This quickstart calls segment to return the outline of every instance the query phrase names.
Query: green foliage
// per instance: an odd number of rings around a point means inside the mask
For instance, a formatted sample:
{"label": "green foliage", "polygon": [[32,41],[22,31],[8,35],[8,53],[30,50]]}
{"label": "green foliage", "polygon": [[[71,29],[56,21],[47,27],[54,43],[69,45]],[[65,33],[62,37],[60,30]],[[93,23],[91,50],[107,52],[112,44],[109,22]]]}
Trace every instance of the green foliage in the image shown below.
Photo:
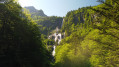
{"label": "green foliage", "polygon": [[37,19],[37,23],[39,26],[41,33],[46,35],[50,35],[52,31],[56,29],[57,26],[60,30],[62,22],[62,19],[63,21],[62,17],[50,16],[52,17],[41,17]]}
{"label": "green foliage", "polygon": [[92,15],[94,11],[90,10],[89,7],[85,7],[87,8],[83,8],[76,10],[72,11],[67,13],[66,18],[65,16],[62,28],[62,33],[64,30],[67,35],[65,36],[68,36],[73,32],[77,30],[77,28],[81,27],[84,28],[82,27],[89,28],[93,25],[92,20],[93,22],[93,17],[95,16]]}
{"label": "green foliage", "polygon": [[[28,17],[27,12],[26,14],[22,14],[21,7],[15,2],[12,1],[1,4],[3,3],[0,3],[0,63],[0,67],[40,67],[38,66],[45,67],[50,67],[51,65],[51,57],[50,53],[46,48],[45,44],[42,42],[41,33],[39,31],[38,25],[32,21],[30,17]],[[27,14],[27,17],[24,16],[26,16]]]}
{"label": "green foliage", "polygon": [[65,31],[66,37],[66,38],[62,40],[60,45],[56,47],[56,61],[55,63],[56,67],[119,67],[119,52],[118,54],[119,48],[119,21],[118,17],[119,13],[118,6],[119,8],[119,1],[117,0],[106,0],[106,2],[102,1],[104,0],[98,0],[103,4],[101,4],[97,6],[85,8],[81,8],[78,10],[72,11],[68,13],[67,14],[64,20],[64,22],[63,26],[62,31]]}
{"label": "green foliage", "polygon": [[89,31],[85,29],[82,29],[78,30],[79,31],[73,33],[68,37],[66,37],[66,38],[62,40],[61,44],[57,46],[56,50],[56,54],[55,58],[56,56],[55,66],[58,67],[80,67],[78,66],[85,67],[91,67],[91,65],[89,61],[91,60],[86,56],[85,55],[84,56],[82,52],[81,41],[83,41],[86,35],[87,35]]}
{"label": "green foliage", "polygon": [[[77,10],[72,11],[68,12],[64,20],[62,28],[62,32],[65,32],[65,38],[61,41],[60,45],[57,45],[55,57],[56,62],[55,60],[54,66],[59,67],[119,67],[119,16],[119,1],[117,0],[106,0],[104,3],[104,0],[97,0],[103,4],[101,4],[97,6],[91,7],[86,7],[80,8]],[[22,8],[13,0],[5,0],[5,3],[0,3],[0,63],[0,67],[47,67],[51,67],[53,58],[51,54],[52,50],[52,46],[55,42],[52,40],[48,40],[46,35],[48,35],[57,27],[61,28],[62,20],[62,18],[53,16],[51,17],[42,17],[38,15],[39,16],[36,15],[32,16],[33,19],[31,19],[31,16],[30,12],[26,9],[24,9],[23,14],[21,10]],[[38,12],[42,13],[44,12],[40,11]],[[43,32],[42,36],[41,35]]]}

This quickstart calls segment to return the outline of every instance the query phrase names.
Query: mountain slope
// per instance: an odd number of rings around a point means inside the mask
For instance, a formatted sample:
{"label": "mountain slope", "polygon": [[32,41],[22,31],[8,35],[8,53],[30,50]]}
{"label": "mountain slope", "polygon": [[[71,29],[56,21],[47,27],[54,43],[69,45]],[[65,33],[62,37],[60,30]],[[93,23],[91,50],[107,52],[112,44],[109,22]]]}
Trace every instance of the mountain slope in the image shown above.
{"label": "mountain slope", "polygon": [[61,42],[60,45],[58,45],[56,49],[56,53],[55,58],[56,58],[55,65],[57,67],[119,67],[119,52],[118,54],[119,48],[119,18],[118,20],[119,14],[119,1],[114,2],[114,0],[106,0],[106,5],[105,3],[94,7],[89,8],[89,7],[84,8],[80,8],[80,9],[69,12],[64,19],[64,23],[62,29],[63,33],[64,31],[66,35],[66,39],[65,37]]}
{"label": "mountain slope", "polygon": [[[52,31],[56,29],[57,26],[60,30],[63,19],[62,17],[52,16],[46,16],[42,10],[38,10],[33,7],[34,6],[28,6],[30,7],[25,7],[24,12],[25,13],[29,13],[26,15],[28,15],[39,25],[40,31],[42,34],[47,35],[51,34]],[[31,14],[31,15],[30,16],[30,14]]]}
{"label": "mountain slope", "polygon": [[23,7],[26,8],[28,11],[29,9],[30,14],[31,12],[31,17],[35,16],[39,16],[46,17],[48,16],[44,14],[43,10],[38,10],[33,7],[34,6],[29,6],[27,7]]}
{"label": "mountain slope", "polygon": [[61,28],[61,26],[63,18],[61,17],[53,16],[49,16],[51,17],[47,17],[39,18],[37,22],[39,26],[41,33],[46,35],[50,35],[53,31],[54,30],[55,30],[57,26],[60,30]]}

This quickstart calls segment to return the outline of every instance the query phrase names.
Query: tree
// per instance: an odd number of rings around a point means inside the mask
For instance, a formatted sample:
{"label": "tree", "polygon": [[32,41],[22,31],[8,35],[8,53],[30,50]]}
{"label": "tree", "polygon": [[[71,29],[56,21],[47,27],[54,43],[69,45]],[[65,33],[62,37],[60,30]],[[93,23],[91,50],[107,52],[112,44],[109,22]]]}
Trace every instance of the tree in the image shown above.
{"label": "tree", "polygon": [[0,11],[1,9],[0,14],[0,60],[1,64],[0,62],[0,67],[40,67],[38,66],[45,67],[50,67],[51,63],[49,59],[50,59],[48,50],[46,49],[45,45],[42,41],[41,34],[39,31],[38,25],[30,19],[26,17],[27,18],[23,17],[26,15],[22,13],[21,8],[17,3],[12,1],[9,1],[5,3],[0,3]]}

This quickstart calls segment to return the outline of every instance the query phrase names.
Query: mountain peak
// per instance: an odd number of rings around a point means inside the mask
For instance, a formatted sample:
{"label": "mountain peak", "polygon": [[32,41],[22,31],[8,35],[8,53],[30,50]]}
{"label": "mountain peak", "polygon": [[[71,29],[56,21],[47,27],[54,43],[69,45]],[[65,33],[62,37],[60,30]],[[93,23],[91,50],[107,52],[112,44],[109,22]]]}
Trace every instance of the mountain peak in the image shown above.
{"label": "mountain peak", "polygon": [[28,6],[23,8],[31,8],[35,9],[35,7],[33,6]]}
{"label": "mountain peak", "polygon": [[34,8],[36,7],[33,6],[29,6],[27,7],[23,7],[29,10],[30,12],[31,13],[39,11],[38,10]]}
{"label": "mountain peak", "polygon": [[44,17],[48,16],[44,14],[43,10],[38,10],[33,6],[26,6],[28,7],[23,7],[27,9],[28,9],[31,14],[31,16],[40,16]]}

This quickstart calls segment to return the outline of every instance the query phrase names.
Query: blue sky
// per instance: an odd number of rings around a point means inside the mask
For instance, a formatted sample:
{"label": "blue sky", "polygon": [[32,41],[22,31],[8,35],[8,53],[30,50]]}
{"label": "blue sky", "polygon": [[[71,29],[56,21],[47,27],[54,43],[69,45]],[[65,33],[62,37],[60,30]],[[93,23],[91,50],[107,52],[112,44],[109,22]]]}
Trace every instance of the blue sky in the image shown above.
{"label": "blue sky", "polygon": [[20,3],[22,7],[29,6],[33,6],[37,9],[39,10],[42,9],[46,15],[51,16],[61,16],[62,17],[66,15],[68,11],[75,10],[82,7],[91,6],[89,5],[93,6],[97,5],[100,3],[96,2],[98,0],[19,0],[19,4]]}

